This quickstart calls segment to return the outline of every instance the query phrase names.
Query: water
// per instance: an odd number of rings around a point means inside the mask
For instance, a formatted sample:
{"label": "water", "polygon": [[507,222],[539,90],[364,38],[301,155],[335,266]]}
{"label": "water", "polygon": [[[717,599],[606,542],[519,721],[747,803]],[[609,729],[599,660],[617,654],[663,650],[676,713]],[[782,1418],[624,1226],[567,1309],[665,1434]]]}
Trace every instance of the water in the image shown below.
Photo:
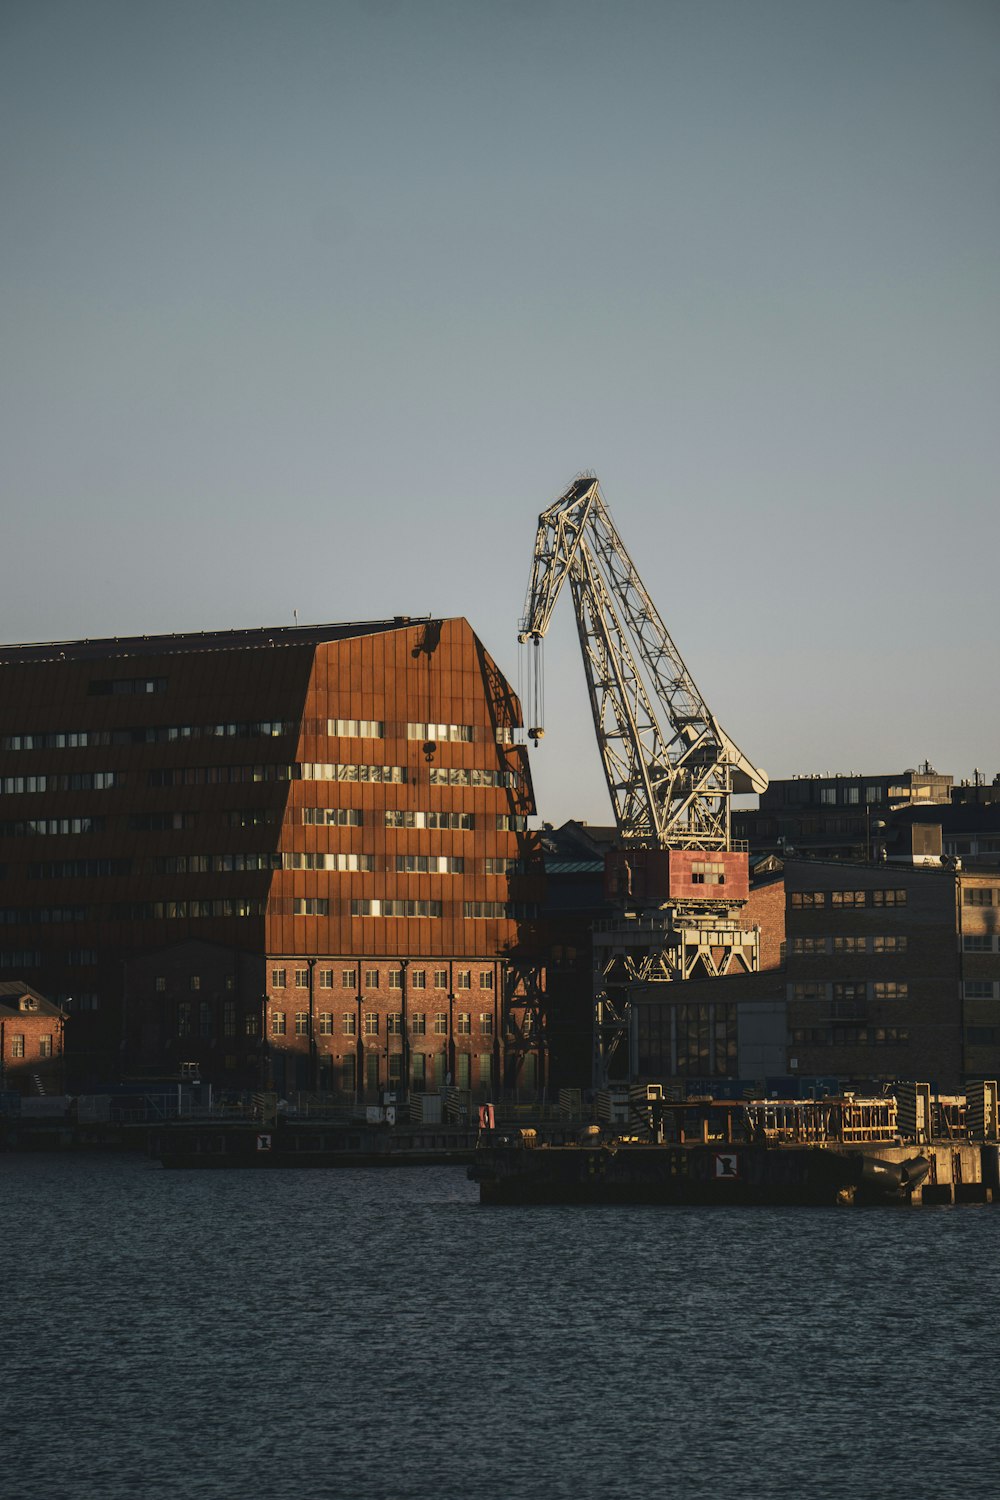
{"label": "water", "polygon": [[899,1489],[915,1497],[992,1495],[995,1485],[999,1209],[833,1210],[481,1209],[462,1169],[168,1172],[142,1158],[0,1156],[0,1211],[6,1259],[0,1331],[4,1368],[0,1489],[6,1500],[157,1500],[163,1496],[208,1500],[358,1500],[547,1497],[816,1497],[863,1500]]}

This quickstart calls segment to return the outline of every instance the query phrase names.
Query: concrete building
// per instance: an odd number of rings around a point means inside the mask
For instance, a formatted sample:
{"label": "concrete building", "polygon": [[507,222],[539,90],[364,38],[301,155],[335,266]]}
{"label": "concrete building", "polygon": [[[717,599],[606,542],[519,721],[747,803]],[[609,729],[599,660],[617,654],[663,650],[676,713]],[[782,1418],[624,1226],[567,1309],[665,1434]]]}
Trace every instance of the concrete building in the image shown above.
{"label": "concrete building", "polygon": [[733,809],[733,837],[746,840],[753,853],[795,854],[827,859],[863,860],[873,857],[890,816],[899,809],[932,810],[949,805],[954,778],[939,774],[926,764],[918,770],[873,774],[819,774],[771,781],[755,810]]}
{"label": "concrete building", "polygon": [[218,1084],[332,1089],[367,1098],[390,1086],[428,1088],[444,1081],[486,1092],[505,1081],[532,1089],[542,1078],[529,1022],[537,980],[537,908],[542,892],[541,864],[528,824],[534,802],[516,697],[466,620],[396,619],[364,623],[0,647],[0,918],[5,926],[0,966],[70,1009],[67,1045],[74,1089],[125,1074],[177,1073],[183,1062]]}

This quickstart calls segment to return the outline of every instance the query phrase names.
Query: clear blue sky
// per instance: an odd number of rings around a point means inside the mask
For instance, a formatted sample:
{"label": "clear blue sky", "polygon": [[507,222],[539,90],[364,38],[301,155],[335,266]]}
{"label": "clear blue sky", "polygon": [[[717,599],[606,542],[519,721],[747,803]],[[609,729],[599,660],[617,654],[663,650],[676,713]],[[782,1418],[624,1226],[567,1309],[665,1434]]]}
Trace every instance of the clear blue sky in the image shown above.
{"label": "clear blue sky", "polygon": [[[821,770],[896,770],[926,759],[957,776],[1000,770],[997,596],[1000,447],[1000,5],[990,0],[223,0],[2,0],[0,7],[0,341],[0,474],[4,520],[0,567],[0,638],[9,641],[314,621],[409,613],[465,614],[516,683],[516,635],[537,515],[581,469],[590,467],[696,680],[734,740],[774,776]],[[547,645],[547,738],[532,759],[542,816],[608,818],[568,597]]]}

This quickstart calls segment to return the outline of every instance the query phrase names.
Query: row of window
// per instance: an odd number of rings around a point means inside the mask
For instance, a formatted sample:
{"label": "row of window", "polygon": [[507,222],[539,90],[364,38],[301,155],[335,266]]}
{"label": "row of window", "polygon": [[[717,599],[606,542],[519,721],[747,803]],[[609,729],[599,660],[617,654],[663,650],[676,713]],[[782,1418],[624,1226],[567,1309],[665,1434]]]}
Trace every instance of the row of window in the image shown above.
{"label": "row of window", "polygon": [[[15,1059],[23,1059],[26,1055],[25,1035],[15,1032],[11,1037],[10,1056]],[[38,1058],[52,1058],[54,1040],[51,1033],[38,1037]]]}
{"label": "row of window", "polygon": [[[434,900],[405,900],[381,898],[351,900],[351,915],[359,917],[414,917],[441,918],[444,903]],[[533,902],[466,901],[462,903],[462,918],[474,920],[485,919],[527,921],[538,919],[538,904]],[[328,915],[330,903],[326,898],[294,898],[293,903],[293,915]]]}
{"label": "row of window", "polygon": [[[472,989],[472,969],[461,968],[455,971],[454,981],[456,990]],[[427,969],[415,968],[409,971],[409,984],[412,989],[427,989]],[[287,988],[287,967],[278,967],[271,970],[271,989],[276,990]],[[364,989],[380,989],[380,968],[365,968],[364,973]],[[335,969],[328,967],[317,969],[318,980],[320,989],[333,988]],[[449,971],[445,967],[433,970],[433,988],[444,991],[448,988]],[[389,990],[402,989],[403,973],[402,967],[391,967],[387,970]],[[481,969],[478,976],[479,990],[492,991],[494,987],[494,971]],[[341,987],[352,989],[357,985],[357,968],[341,969]],[[307,988],[310,979],[307,966],[294,969],[294,987]],[[192,988],[200,987],[200,978],[195,985],[196,976],[192,976]]]}
{"label": "row of window", "polygon": [[908,1028],[835,1025],[827,1027],[796,1028],[790,1033],[793,1045],[807,1045],[821,1047],[873,1046],[894,1046],[907,1045],[911,1037]]}
{"label": "row of window", "polygon": [[821,981],[810,981],[794,983],[788,986],[788,999],[795,1001],[812,1001],[830,999],[834,1001],[859,1000],[870,998],[877,1001],[899,1000],[908,998],[908,983],[904,981],[874,981],[858,980],[845,982],[826,983]]}
{"label": "row of window", "polygon": [[[243,765],[159,768],[147,771],[146,784],[151,787],[171,787],[270,782],[306,781],[375,784],[404,784],[414,779],[413,768],[396,765],[297,762],[289,764]],[[431,767],[428,774],[431,785],[513,788],[518,785],[518,773],[498,770]],[[76,783],[79,777],[6,777],[1,785],[3,791],[54,790],[53,782]],[[102,773],[118,777],[118,785],[125,784],[122,773]]]}
{"label": "row of window", "polygon": [[[262,720],[204,724],[137,726],[75,730],[54,730],[0,735],[0,750],[24,751],[96,747],[121,744],[160,743],[202,738],[271,738],[299,732],[300,720],[266,721]],[[385,721],[357,719],[328,719],[324,721],[306,721],[300,726],[307,733],[325,732],[326,736],[341,738],[381,739],[385,737]],[[427,742],[473,742],[473,727],[466,724],[406,723],[406,739]],[[508,726],[496,730],[497,743],[512,743],[513,733]]]}
{"label": "row of window", "polygon": [[799,936],[791,938],[791,952],[798,956],[806,956],[831,953],[906,953],[908,942],[906,934],[886,935],[873,935],[813,936]]}
{"label": "row of window", "polygon": [[98,747],[133,744],[162,743],[203,738],[258,738],[275,737],[298,730],[298,721],[247,721],[216,724],[141,726],[7,735],[0,737],[0,749],[18,751]]}
{"label": "row of window", "polygon": [[1000,947],[1000,939],[997,935],[985,934],[976,935],[966,934],[962,940],[962,947],[964,952],[996,952]]}
{"label": "row of window", "polygon": [[[840,781],[835,784],[817,784],[807,777],[795,777],[784,787],[784,800],[786,805],[799,806],[817,801],[822,805],[847,805],[860,806],[862,802],[862,784]],[[864,784],[864,804],[873,807],[879,807],[890,801],[930,800],[932,789],[930,785],[913,787],[903,784]]]}
{"label": "row of window", "polygon": [[[107,831],[108,819],[103,815],[13,820],[0,821],[0,837],[83,835]],[[385,826],[395,828],[471,831],[476,827],[476,815],[464,812],[389,810],[384,813]],[[158,811],[128,815],[126,826],[132,831],[172,831],[192,829],[196,823],[196,814],[189,811],[180,812]],[[300,810],[302,824],[309,826],[363,826],[363,811],[355,808],[306,807]],[[279,815],[277,809],[238,809],[225,812],[226,826],[237,828],[264,826],[278,821]],[[525,831],[528,818],[516,815],[495,815],[497,831]]]}
{"label": "row of window", "polygon": [[829,906],[835,908],[863,908],[867,906],[879,908],[907,906],[907,891],[903,889],[875,889],[871,890],[848,890],[791,892],[790,902],[792,909],[811,909]]}
{"label": "row of window", "polygon": [[125,787],[126,781],[125,774],[118,771],[96,771],[68,773],[0,777],[0,793],[7,795],[31,793],[65,791],[102,790]]}
{"label": "row of window", "polygon": [[984,887],[966,886],[963,890],[963,905],[970,906],[986,907],[1000,905],[1000,890],[990,887]]}
{"label": "row of window", "polygon": [[245,898],[217,898],[212,900],[195,900],[111,903],[102,907],[71,905],[36,908],[0,908],[0,924],[22,925],[47,924],[108,920],[129,922],[147,920],[232,917],[243,918],[265,916],[265,900]]}
{"label": "row of window", "polygon": [[[422,1035],[428,1032],[428,1014],[424,1012],[411,1012],[406,1019],[410,1035]],[[357,1035],[357,1012],[345,1011],[340,1014],[339,1030],[342,1035],[353,1036]],[[381,1018],[379,1012],[364,1012],[363,1017],[363,1035],[376,1036],[380,1035]],[[321,1011],[317,1018],[318,1035],[330,1035],[334,1034],[335,1018],[333,1011]],[[391,1012],[385,1018],[387,1035],[402,1035],[404,1031],[402,1012]],[[284,1012],[272,1011],[271,1016],[271,1035],[282,1036],[287,1034],[287,1017]],[[455,1033],[469,1036],[472,1032],[472,1014],[458,1011],[455,1017]],[[440,1035],[448,1035],[448,1012],[438,1012],[431,1015],[432,1033]],[[296,1035],[309,1035],[309,1013],[305,1011],[294,1012],[294,1030]],[[482,1012],[478,1018],[479,1035],[494,1035],[494,1018],[492,1012]]]}
{"label": "row of window", "polygon": [[109,679],[91,679],[88,685],[88,696],[143,696],[156,693],[161,693],[167,691],[168,681],[167,677],[128,677]]}

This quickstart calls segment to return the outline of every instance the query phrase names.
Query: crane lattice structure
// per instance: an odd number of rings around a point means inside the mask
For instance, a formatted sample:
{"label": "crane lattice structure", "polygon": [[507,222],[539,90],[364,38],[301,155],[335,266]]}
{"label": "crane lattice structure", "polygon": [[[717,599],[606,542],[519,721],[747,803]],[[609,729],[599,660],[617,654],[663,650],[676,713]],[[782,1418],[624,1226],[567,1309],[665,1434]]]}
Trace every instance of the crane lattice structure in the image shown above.
{"label": "crane lattice structure", "polygon": [[[559,500],[539,516],[531,577],[518,639],[539,650],[564,584],[570,586],[598,746],[623,850],[676,850],[731,854],[730,805],[732,792],[763,792],[768,780],[725,734],[691,677],[612,521],[594,474],[579,475]],[[610,1068],[626,1066],[632,988],[638,983],[758,969],[757,935],[740,927],[733,903],[705,897],[674,899],[666,892],[637,900],[627,888],[620,917],[594,930],[595,1084],[607,1082]],[[543,732],[539,702],[529,734],[537,743]],[[540,664],[535,662],[534,681],[541,682]]]}

